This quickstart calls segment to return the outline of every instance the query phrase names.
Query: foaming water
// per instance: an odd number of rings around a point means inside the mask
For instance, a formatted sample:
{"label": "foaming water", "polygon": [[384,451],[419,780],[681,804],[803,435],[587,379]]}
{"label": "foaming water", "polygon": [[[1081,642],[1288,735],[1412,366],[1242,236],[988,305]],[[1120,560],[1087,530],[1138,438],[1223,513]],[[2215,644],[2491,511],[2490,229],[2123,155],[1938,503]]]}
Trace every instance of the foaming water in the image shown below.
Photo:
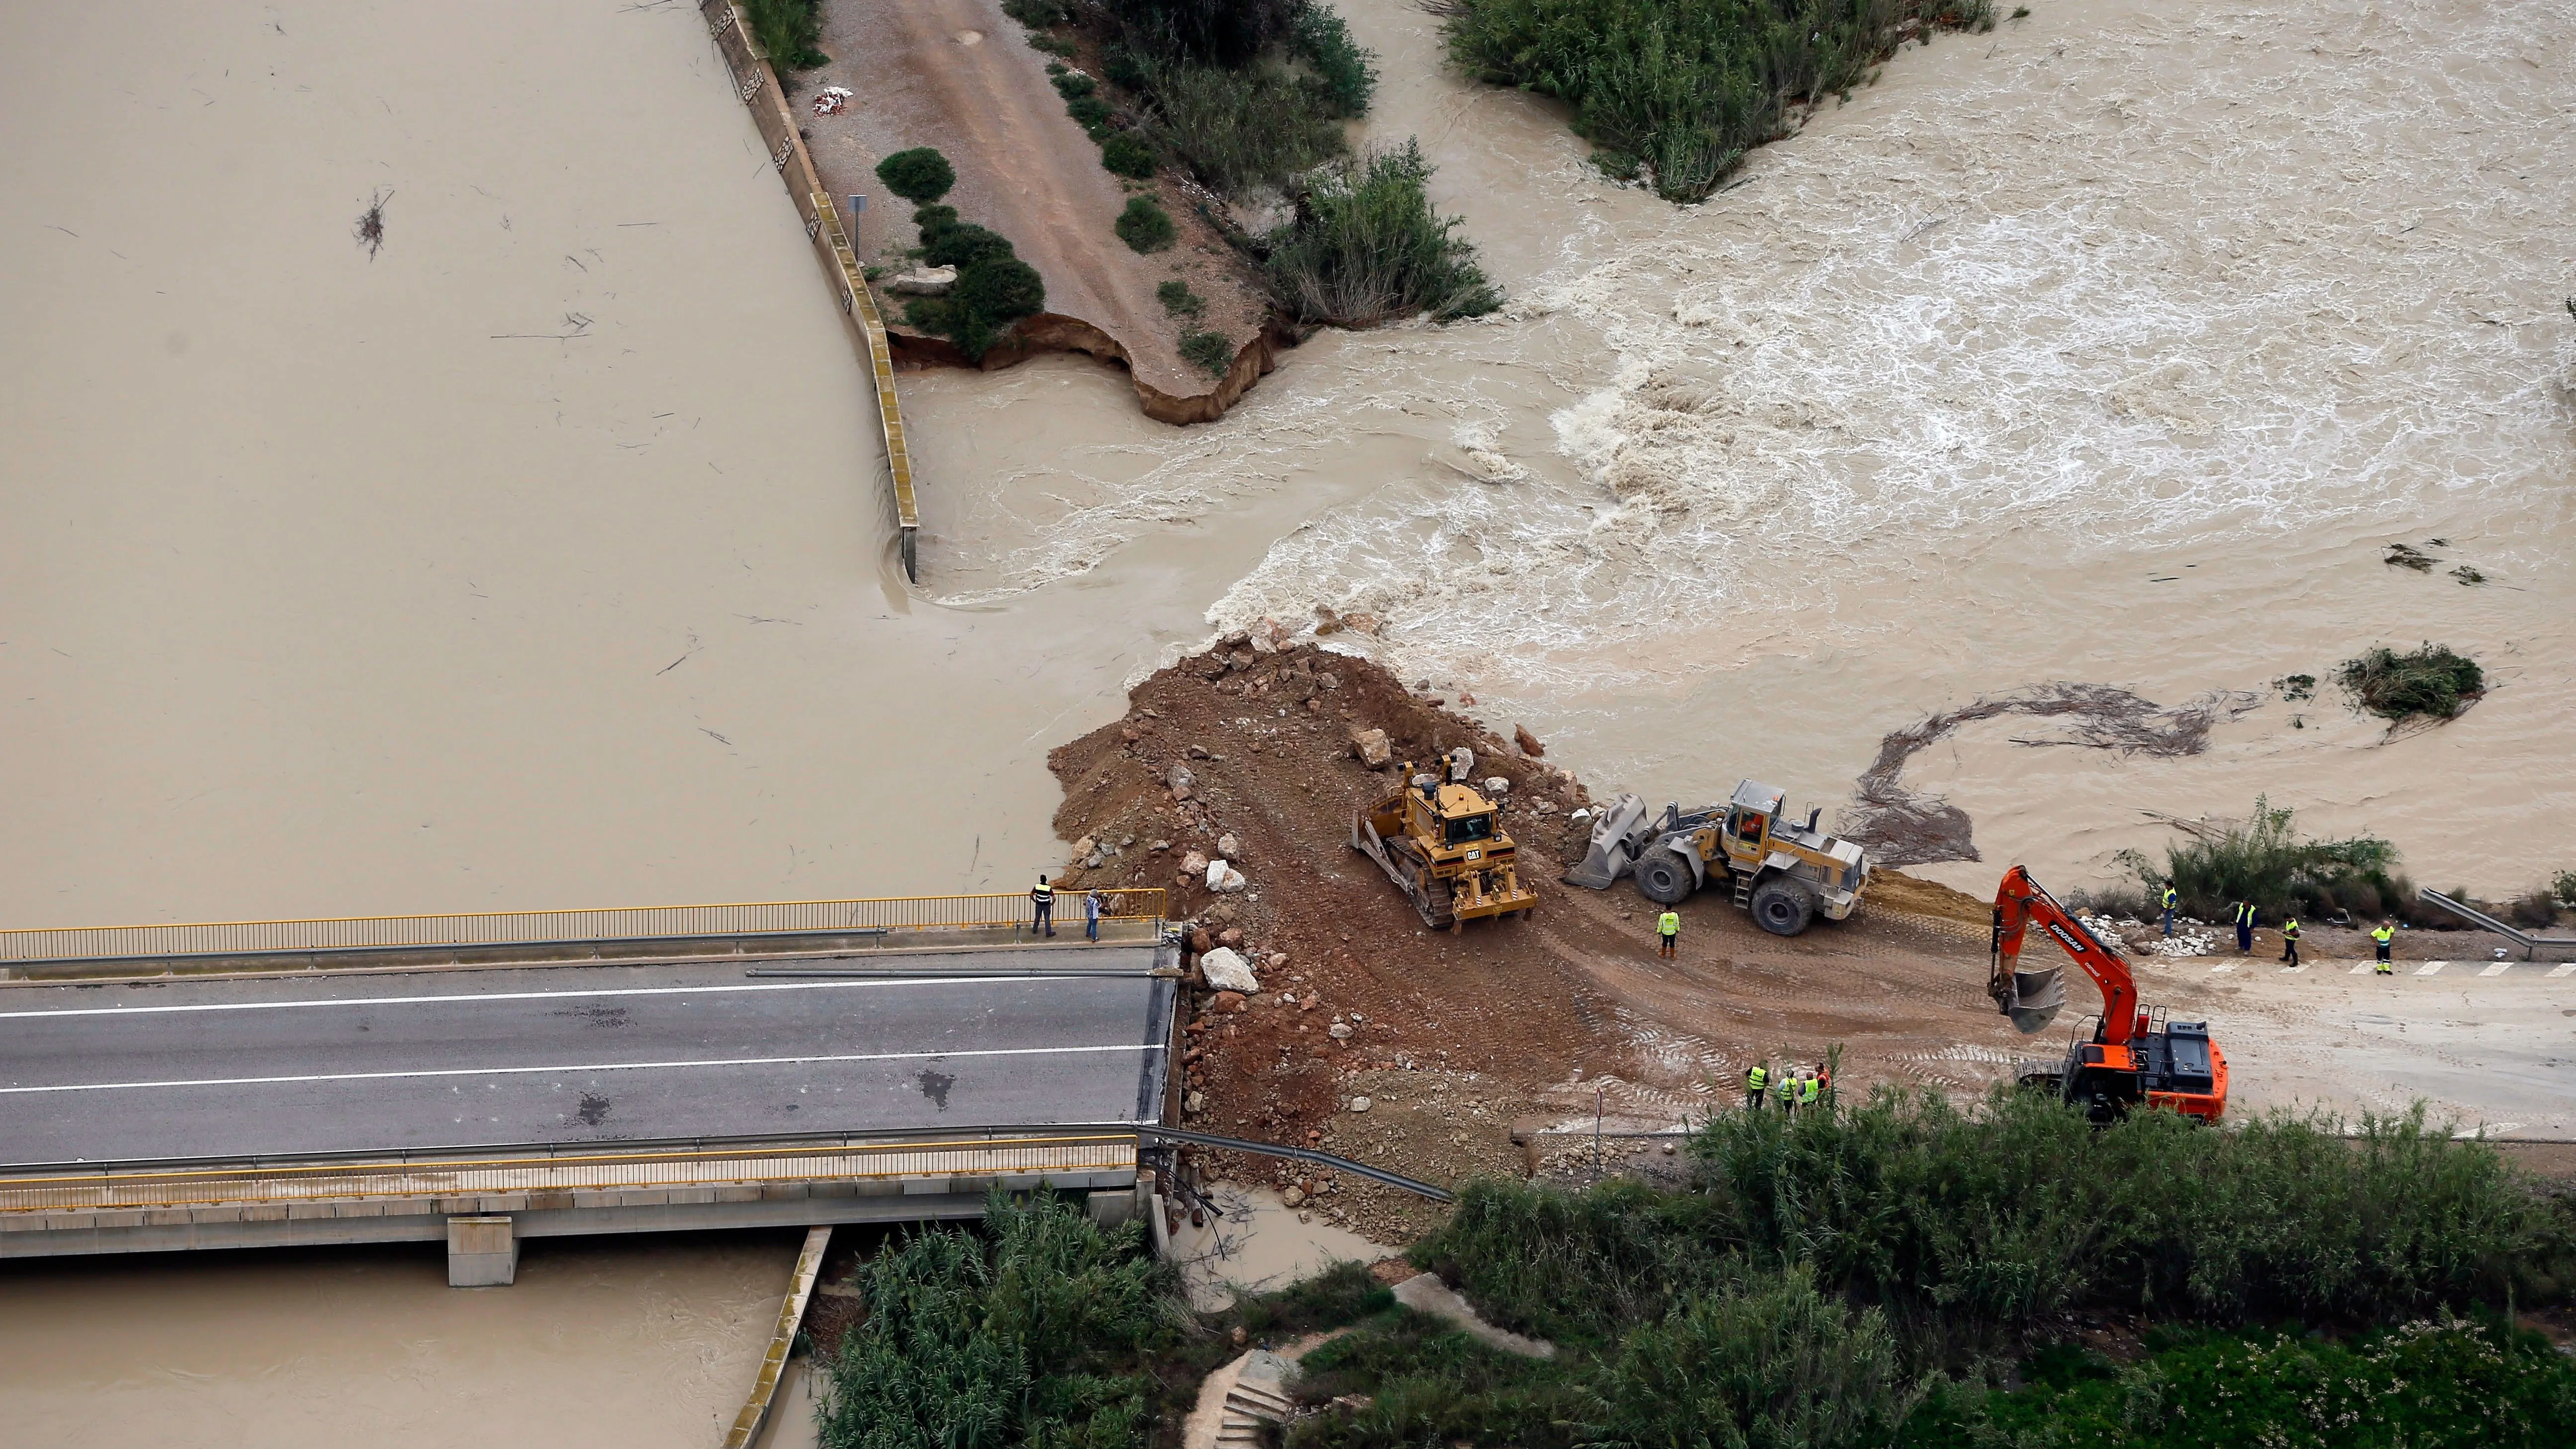
{"label": "foaming water", "polygon": [[[1752,159],[1740,183],[1701,207],[1677,210],[1602,183],[1541,106],[1434,76],[1436,21],[1392,1],[1346,7],[1388,64],[1381,133],[1421,132],[1443,187],[1515,297],[1500,317],[1449,328],[1324,338],[1301,349],[1226,422],[1150,456],[1151,498],[1085,504],[1071,533],[996,558],[986,598],[1075,569],[1174,515],[1319,483],[1360,496],[1323,507],[1218,601],[1212,624],[1308,618],[1316,604],[1383,615],[1388,659],[1537,727],[1590,775],[1662,794],[1705,795],[1756,772],[1827,803],[1846,798],[1881,734],[1978,694],[2061,679],[2119,684],[2166,703],[2331,668],[2368,645],[2442,638],[2488,661],[2501,687],[2457,724],[2396,739],[2335,701],[2271,704],[2185,761],[2126,760],[1981,725],[1916,763],[1909,782],[1941,790],[1978,820],[1982,850],[2080,874],[2159,836],[2143,812],[2241,813],[2259,791],[2304,808],[2316,828],[2376,830],[2397,840],[2419,871],[2493,890],[2523,888],[2576,845],[2562,801],[2572,786],[2576,578],[2567,563],[2576,324],[2560,304],[2576,251],[2576,81],[2549,57],[2562,6],[2306,3],[2268,9],[2063,2],[1993,33],[1906,49],[1883,80]],[[2440,540],[2432,551],[2491,578],[2483,588],[2382,566],[2385,542]]]}

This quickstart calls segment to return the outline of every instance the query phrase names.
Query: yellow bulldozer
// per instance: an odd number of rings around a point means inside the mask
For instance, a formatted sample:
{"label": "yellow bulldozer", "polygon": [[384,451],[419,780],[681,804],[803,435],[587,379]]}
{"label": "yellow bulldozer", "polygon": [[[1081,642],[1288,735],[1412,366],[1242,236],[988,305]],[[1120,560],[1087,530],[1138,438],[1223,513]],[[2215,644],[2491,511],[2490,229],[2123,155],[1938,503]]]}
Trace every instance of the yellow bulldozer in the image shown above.
{"label": "yellow bulldozer", "polygon": [[1501,825],[1498,804],[1463,781],[1468,766],[1452,762],[1450,782],[1404,765],[1404,786],[1354,816],[1351,846],[1377,863],[1410,899],[1427,926],[1462,933],[1466,921],[1532,911],[1538,895],[1518,882],[1516,846]]}

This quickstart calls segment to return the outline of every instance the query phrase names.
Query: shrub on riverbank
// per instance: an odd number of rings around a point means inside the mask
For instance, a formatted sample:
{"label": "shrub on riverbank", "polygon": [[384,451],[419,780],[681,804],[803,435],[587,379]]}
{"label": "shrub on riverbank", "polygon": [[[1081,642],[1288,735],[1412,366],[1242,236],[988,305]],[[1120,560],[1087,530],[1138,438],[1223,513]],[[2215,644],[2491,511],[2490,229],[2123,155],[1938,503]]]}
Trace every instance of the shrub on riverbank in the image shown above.
{"label": "shrub on riverbank", "polygon": [[1230,369],[1236,352],[1223,334],[1211,331],[1197,331],[1185,335],[1180,341],[1178,350],[1184,359],[1198,366],[1212,376],[1221,377]]}
{"label": "shrub on riverbank", "polygon": [[2485,691],[2483,671],[2477,663],[2445,646],[2427,644],[2403,655],[2383,646],[2341,664],[2336,678],[2362,708],[2398,724],[2421,715],[2440,720],[2452,719]]}
{"label": "shrub on riverbank", "polygon": [[820,0],[745,0],[744,10],[751,34],[780,73],[825,65],[829,59],[816,48],[821,32]]}
{"label": "shrub on riverbank", "polygon": [[2245,899],[2261,907],[2266,919],[2278,921],[2286,914],[2350,911],[2363,917],[2412,911],[2414,891],[2405,879],[2393,873],[2399,854],[2387,840],[2365,836],[2331,840],[2308,839],[2296,831],[2292,809],[2269,806],[2268,797],[2258,797],[2252,814],[2244,821],[2185,826],[2187,839],[2168,848],[2161,868],[2138,851],[2122,852],[2120,861],[2136,872],[2149,900],[2157,900],[2168,883],[2177,891],[2181,911],[2205,920],[2224,921],[2232,904]]}
{"label": "shrub on riverbank", "polygon": [[1268,239],[1267,275],[1278,305],[1300,320],[1360,328],[1424,313],[1441,322],[1489,312],[1500,304],[1500,294],[1480,272],[1468,242],[1456,235],[1458,219],[1438,216],[1424,190],[1431,169],[1410,139],[1404,146],[1344,160],[1306,177],[1297,192],[1297,216]]}
{"label": "shrub on riverbank", "polygon": [[950,162],[936,148],[918,147],[890,154],[877,164],[876,173],[879,180],[895,195],[923,207],[938,202],[955,184],[955,172]]}
{"label": "shrub on riverbank", "polygon": [[936,201],[954,185],[954,170],[942,154],[932,148],[917,148],[888,156],[877,168],[880,180],[897,195],[920,202],[912,215],[920,240],[918,255],[927,265],[958,268],[958,277],[944,296],[913,298],[907,302],[903,320],[916,329],[954,341],[971,359],[980,360],[1018,319],[1044,310],[1044,283],[1034,268],[1019,260],[1009,239],[981,225],[962,221],[956,208]]}
{"label": "shrub on riverbank", "polygon": [[1226,195],[1240,195],[1263,185],[1278,185],[1344,150],[1342,124],[1315,88],[1276,63],[1262,61],[1235,70],[1175,61],[1137,63],[1136,73],[1154,108],[1151,130],[1163,146],[1210,188]]}
{"label": "shrub on riverbank", "polygon": [[1602,168],[1622,178],[1646,172],[1659,195],[1680,203],[1707,197],[1751,148],[1786,133],[1789,104],[1849,91],[1908,34],[1928,35],[1933,27],[1992,27],[1991,0],[1447,0],[1445,28],[1452,58],[1473,77],[1562,99],[1574,108],[1574,130],[1595,145]]}
{"label": "shrub on riverbank", "polygon": [[1167,211],[1153,197],[1133,196],[1113,225],[1116,234],[1132,249],[1140,253],[1150,253],[1171,247],[1177,235],[1175,224]]}

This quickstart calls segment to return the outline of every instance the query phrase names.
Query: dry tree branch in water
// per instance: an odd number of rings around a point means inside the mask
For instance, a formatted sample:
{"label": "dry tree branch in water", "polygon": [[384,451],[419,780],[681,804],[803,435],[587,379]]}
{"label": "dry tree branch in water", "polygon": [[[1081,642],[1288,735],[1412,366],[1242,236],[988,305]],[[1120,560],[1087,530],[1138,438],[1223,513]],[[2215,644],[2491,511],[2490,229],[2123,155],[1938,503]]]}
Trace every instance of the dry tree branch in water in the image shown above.
{"label": "dry tree branch in water", "polygon": [[368,253],[371,262],[383,243],[383,212],[385,204],[393,193],[390,189],[379,189],[372,197],[367,209],[361,214],[355,225],[355,235],[358,242]]}

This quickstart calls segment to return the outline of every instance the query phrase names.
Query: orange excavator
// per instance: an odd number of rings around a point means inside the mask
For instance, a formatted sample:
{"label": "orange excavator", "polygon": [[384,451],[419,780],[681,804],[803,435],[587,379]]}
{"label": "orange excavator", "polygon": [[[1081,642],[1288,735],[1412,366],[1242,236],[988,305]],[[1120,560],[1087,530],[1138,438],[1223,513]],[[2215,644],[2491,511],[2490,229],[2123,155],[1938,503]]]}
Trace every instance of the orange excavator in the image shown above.
{"label": "orange excavator", "polygon": [[2044,1029],[2058,1014],[2067,999],[2060,966],[2024,970],[2019,961],[2027,930],[2035,919],[2101,990],[2105,1006],[2088,1042],[2078,1035],[2061,1063],[2023,1061],[2016,1072],[2022,1086],[2052,1090],[2084,1108],[2096,1123],[2113,1120],[2140,1104],[2171,1109],[2204,1123],[2215,1123],[2224,1112],[2228,1088],[2228,1065],[2203,1022],[2168,1021],[2163,1008],[2142,1008],[2129,966],[2017,865],[2005,874],[1995,899],[1989,991],[2001,1011],[2026,1035]]}

